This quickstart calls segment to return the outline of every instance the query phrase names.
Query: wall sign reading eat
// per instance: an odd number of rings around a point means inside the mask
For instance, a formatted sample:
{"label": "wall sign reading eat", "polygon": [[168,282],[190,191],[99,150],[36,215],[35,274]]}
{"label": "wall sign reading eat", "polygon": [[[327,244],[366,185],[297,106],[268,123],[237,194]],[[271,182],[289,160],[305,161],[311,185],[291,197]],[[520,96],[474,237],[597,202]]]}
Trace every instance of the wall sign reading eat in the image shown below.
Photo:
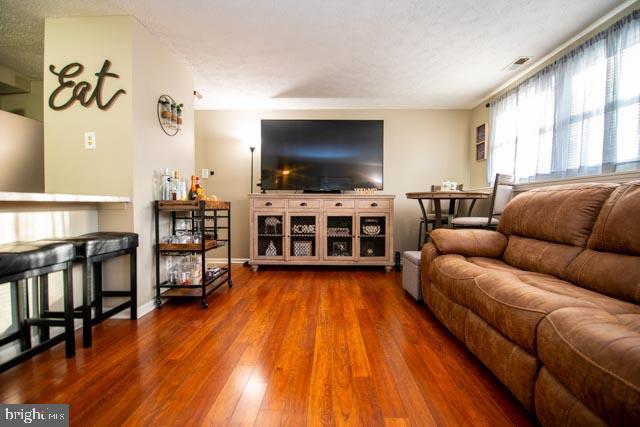
{"label": "wall sign reading eat", "polygon": [[64,67],[58,72],[54,65],[50,65],[49,69],[51,73],[57,76],[59,86],[52,92],[49,98],[49,107],[54,110],[62,110],[68,108],[77,101],[84,107],[89,107],[95,102],[98,108],[102,110],[107,110],[117,99],[121,95],[127,92],[123,89],[119,89],[105,102],[103,95],[103,90],[105,79],[110,78],[114,78],[118,79],[120,76],[109,71],[111,64],[110,60],[105,60],[100,71],[94,74],[98,78],[94,87],[87,81],[75,81],[74,78],[80,75],[84,71],[84,66],[78,62],[69,64]]}

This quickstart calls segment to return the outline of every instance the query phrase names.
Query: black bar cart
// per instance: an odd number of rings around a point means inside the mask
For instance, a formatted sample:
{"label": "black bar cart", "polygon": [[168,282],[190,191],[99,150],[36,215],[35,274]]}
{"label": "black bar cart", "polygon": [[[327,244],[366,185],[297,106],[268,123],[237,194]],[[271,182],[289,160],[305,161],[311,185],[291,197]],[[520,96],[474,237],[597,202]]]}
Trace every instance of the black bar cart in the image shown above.
{"label": "black bar cart", "polygon": [[[162,200],[154,202],[155,218],[155,232],[156,288],[156,308],[162,308],[162,298],[200,298],[203,309],[208,307],[207,296],[225,283],[232,288],[231,265],[231,250],[230,239],[231,209],[230,202],[197,200],[189,201],[168,201]],[[177,283],[169,277],[165,280],[161,280],[161,262],[163,256],[191,256],[199,254],[200,270],[200,277],[197,283]],[[164,212],[171,216],[170,227],[171,235],[175,236],[180,232],[188,233],[192,236],[198,236],[195,242],[162,242],[160,234],[160,216]],[[226,247],[226,265],[220,265],[214,270],[207,270],[206,252],[222,247]],[[177,228],[177,222],[186,227],[181,230]]]}

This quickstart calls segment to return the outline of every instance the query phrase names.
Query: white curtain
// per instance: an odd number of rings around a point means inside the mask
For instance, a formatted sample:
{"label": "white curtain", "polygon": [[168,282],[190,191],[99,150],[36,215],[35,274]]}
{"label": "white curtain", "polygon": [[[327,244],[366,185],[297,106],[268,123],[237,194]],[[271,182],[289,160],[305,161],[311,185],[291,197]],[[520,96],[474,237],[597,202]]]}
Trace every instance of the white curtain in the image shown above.
{"label": "white curtain", "polygon": [[636,11],[580,46],[491,103],[489,135],[488,182],[492,182],[497,172],[511,175],[521,182],[640,169],[640,11]]}

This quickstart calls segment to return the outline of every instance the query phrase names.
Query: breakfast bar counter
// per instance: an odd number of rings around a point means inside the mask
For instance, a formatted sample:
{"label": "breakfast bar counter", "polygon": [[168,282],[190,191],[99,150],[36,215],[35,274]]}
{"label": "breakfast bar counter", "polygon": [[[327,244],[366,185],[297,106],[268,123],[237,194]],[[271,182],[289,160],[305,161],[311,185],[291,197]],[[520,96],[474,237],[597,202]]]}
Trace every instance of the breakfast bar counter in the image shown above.
{"label": "breakfast bar counter", "polygon": [[57,194],[45,193],[32,193],[10,192],[0,192],[0,202],[38,202],[81,203],[127,203],[131,201],[128,197],[114,196],[90,195]]}

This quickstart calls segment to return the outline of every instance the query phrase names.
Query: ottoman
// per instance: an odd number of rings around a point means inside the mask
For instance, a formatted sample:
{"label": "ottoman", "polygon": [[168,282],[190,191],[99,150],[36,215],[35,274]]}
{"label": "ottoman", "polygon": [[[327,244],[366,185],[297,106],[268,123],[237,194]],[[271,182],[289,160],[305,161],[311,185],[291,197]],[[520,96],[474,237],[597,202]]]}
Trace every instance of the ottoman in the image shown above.
{"label": "ottoman", "polygon": [[403,254],[403,270],[402,277],[403,287],[412,297],[418,301],[422,301],[422,292],[420,284],[420,265],[421,251],[405,251]]}

